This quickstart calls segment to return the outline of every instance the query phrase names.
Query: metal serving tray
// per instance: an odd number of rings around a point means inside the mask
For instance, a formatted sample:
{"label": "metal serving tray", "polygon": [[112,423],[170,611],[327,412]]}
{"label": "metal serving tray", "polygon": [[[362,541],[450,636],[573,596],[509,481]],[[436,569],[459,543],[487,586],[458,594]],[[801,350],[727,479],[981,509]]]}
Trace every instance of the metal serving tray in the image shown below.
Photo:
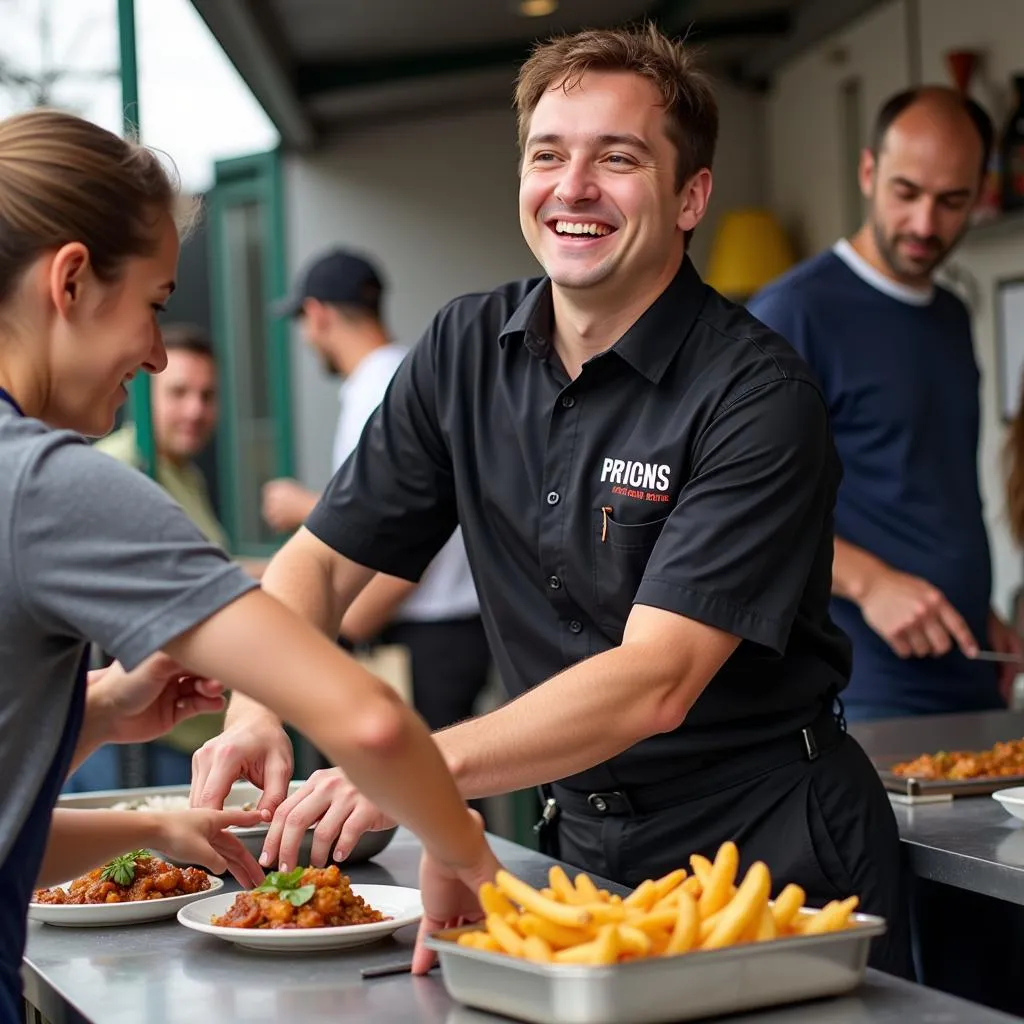
{"label": "metal serving tray", "polygon": [[480,926],[444,930],[426,938],[426,945],[438,953],[444,983],[451,997],[462,1004],[536,1024],[669,1024],[843,994],[855,988],[864,976],[871,939],[886,932],[885,920],[871,915],[854,914],[855,928],[819,936],[794,937],[672,957],[642,959],[607,967],[542,964],[456,945],[457,935]]}
{"label": "metal serving tray", "polygon": [[989,777],[959,781],[906,778],[893,774],[891,768],[897,763],[910,761],[926,752],[958,750],[985,750],[998,743],[1024,738],[1024,712],[1002,710],[953,714],[928,715],[850,723],[850,732],[861,745],[873,763],[885,788],[901,803],[923,803],[965,797],[989,795],[999,789],[1024,784],[1024,775]]}
{"label": "metal serving tray", "polygon": [[989,776],[963,780],[921,779],[896,775],[890,769],[892,765],[913,759],[909,756],[889,759],[882,763],[874,762],[886,790],[899,795],[909,802],[918,801],[922,802],[992,794],[998,790],[1024,784],[1024,775],[998,776]]}
{"label": "metal serving tray", "polygon": [[[154,796],[189,796],[190,785],[160,786],[100,791],[63,795],[58,800],[57,807],[85,809],[107,808],[122,802],[141,801]],[[388,829],[363,833],[344,864],[353,864],[367,861],[381,852],[390,844],[396,830]],[[248,828],[234,828],[230,830],[239,838],[254,857],[259,858],[270,823]],[[239,807],[249,802],[256,803],[262,792],[255,786],[246,782],[238,782],[232,788],[225,801],[225,807]],[[314,831],[311,827],[306,833],[300,846],[299,858],[300,864],[309,864]],[[304,784],[304,780],[293,780],[288,788],[290,794]]]}

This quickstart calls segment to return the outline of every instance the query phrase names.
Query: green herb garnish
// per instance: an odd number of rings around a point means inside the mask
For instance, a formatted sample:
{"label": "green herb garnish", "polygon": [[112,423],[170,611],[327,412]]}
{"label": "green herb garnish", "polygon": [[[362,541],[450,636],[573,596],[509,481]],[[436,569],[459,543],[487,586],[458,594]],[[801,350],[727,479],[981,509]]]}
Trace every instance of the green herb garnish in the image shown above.
{"label": "green herb garnish", "polygon": [[122,886],[130,886],[134,880],[136,869],[136,862],[140,859],[152,857],[148,850],[136,850],[116,857],[104,866],[101,876],[102,880],[111,881]]}
{"label": "green herb garnish", "polygon": [[254,891],[276,893],[278,897],[296,907],[300,907],[309,901],[315,893],[316,887],[311,884],[303,886],[298,885],[306,869],[300,866],[289,872],[272,872],[267,875],[264,882]]}

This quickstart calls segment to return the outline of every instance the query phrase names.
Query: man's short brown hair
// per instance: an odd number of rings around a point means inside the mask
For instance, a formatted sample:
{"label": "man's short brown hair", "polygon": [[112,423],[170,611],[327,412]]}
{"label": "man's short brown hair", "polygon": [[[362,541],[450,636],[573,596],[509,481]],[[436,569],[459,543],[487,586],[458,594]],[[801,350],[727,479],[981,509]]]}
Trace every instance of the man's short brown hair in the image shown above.
{"label": "man's short brown hair", "polygon": [[195,325],[187,323],[169,323],[161,326],[161,333],[164,346],[167,351],[185,351],[208,358],[216,363],[215,351],[209,337],[203,329]]}
{"label": "man's short brown hair", "polygon": [[676,186],[677,191],[698,171],[712,166],[718,131],[718,110],[709,79],[697,66],[693,53],[681,42],[673,41],[651,24],[638,28],[589,30],[557,37],[536,46],[517,77],[515,96],[520,151],[524,151],[531,115],[547,89],[560,85],[566,91],[576,86],[586,73],[592,71],[619,71],[640,75],[653,83],[660,93],[666,116],[666,134],[677,149]]}

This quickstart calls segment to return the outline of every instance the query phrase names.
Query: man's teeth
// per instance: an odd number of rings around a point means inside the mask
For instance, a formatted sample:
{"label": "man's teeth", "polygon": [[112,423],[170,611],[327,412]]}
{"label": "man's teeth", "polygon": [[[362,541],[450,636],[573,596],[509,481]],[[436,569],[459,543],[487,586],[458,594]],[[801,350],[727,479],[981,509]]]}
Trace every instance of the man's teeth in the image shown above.
{"label": "man's teeth", "polygon": [[606,225],[595,223],[584,223],[561,221],[555,222],[555,231],[559,234],[584,235],[589,235],[598,237],[610,234],[612,229]]}

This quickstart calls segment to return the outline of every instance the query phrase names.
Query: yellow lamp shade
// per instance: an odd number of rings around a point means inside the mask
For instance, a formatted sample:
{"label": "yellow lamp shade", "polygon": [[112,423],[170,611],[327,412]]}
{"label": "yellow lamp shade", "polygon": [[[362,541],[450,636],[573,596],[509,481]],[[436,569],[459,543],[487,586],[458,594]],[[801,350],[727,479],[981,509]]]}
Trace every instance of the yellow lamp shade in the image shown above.
{"label": "yellow lamp shade", "polygon": [[706,278],[707,283],[726,296],[739,299],[747,299],[794,264],[794,257],[792,247],[780,224],[771,212],[761,209],[750,208],[727,211],[719,220],[711,251]]}

